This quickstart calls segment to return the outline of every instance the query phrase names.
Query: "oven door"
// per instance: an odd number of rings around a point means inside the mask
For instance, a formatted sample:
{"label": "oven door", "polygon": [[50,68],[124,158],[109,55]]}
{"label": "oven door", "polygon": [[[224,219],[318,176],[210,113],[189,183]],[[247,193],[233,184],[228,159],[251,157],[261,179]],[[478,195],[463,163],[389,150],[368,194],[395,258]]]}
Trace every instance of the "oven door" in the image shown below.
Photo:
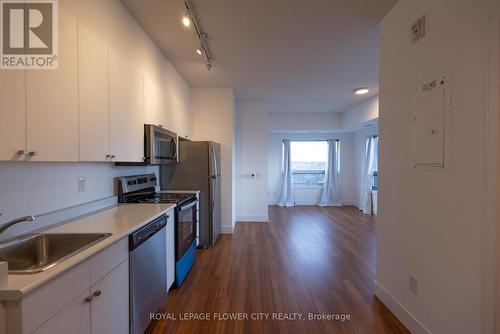
{"label": "oven door", "polygon": [[176,262],[180,259],[196,239],[196,222],[197,224],[196,206],[198,202],[196,196],[193,200],[186,203],[181,204],[177,209],[176,236]]}
{"label": "oven door", "polygon": [[177,162],[177,135],[174,133],[154,125],[145,125],[146,143],[145,147],[146,155],[146,159],[149,164],[169,164]]}

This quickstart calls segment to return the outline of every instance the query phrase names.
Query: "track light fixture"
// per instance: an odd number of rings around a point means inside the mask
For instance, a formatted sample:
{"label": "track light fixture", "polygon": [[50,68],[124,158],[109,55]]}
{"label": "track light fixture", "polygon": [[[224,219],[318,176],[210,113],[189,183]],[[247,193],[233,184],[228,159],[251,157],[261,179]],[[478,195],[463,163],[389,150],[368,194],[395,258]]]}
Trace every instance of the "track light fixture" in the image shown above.
{"label": "track light fixture", "polygon": [[207,70],[210,70],[212,67],[213,60],[208,47],[207,36],[202,30],[194,14],[189,0],[185,0],[184,2],[186,9],[186,13],[181,22],[187,27],[191,25],[193,26],[197,37],[200,43],[200,48],[196,50],[196,53],[201,56],[201,55],[205,55],[206,61]]}

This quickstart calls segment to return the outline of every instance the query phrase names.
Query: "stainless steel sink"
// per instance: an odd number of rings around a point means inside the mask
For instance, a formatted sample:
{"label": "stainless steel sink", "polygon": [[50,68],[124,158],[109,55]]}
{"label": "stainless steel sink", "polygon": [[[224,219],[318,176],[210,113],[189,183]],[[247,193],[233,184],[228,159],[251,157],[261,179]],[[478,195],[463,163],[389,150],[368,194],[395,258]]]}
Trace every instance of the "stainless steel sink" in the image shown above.
{"label": "stainless steel sink", "polygon": [[46,234],[32,234],[23,236],[17,239],[4,244],[0,245],[0,261],[8,261],[9,274],[32,274],[46,270],[110,236],[112,233],[48,233]]}

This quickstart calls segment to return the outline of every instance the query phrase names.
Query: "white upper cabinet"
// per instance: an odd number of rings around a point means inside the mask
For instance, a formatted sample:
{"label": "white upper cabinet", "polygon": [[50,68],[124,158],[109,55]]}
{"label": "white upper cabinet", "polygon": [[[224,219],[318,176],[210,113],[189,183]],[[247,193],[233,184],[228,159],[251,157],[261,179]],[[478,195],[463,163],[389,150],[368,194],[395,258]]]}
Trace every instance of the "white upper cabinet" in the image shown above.
{"label": "white upper cabinet", "polygon": [[26,137],[25,124],[26,120],[25,101],[25,70],[0,70],[0,160],[17,160],[25,157],[21,155],[18,155],[18,151],[26,150]]}
{"label": "white upper cabinet", "polygon": [[168,128],[167,120],[166,115],[165,104],[162,92],[160,86],[156,82],[149,78],[150,77],[144,76],[144,101],[145,123],[158,125],[163,127]]}
{"label": "white upper cabinet", "polygon": [[35,161],[79,161],[78,107],[78,76],[77,53],[77,22],[75,18],[65,13],[63,9],[59,7],[59,68],[54,70],[27,70],[26,82],[27,150],[34,153],[27,159]]}
{"label": "white upper cabinet", "polygon": [[94,34],[85,26],[79,22],[78,25],[78,58],[79,80],[79,120],[80,142],[80,161],[105,161],[109,160],[110,151],[109,142],[110,138],[109,123],[109,80],[108,71],[109,67],[108,48],[107,44]]}
{"label": "white upper cabinet", "polygon": [[143,100],[143,76],[135,67],[122,56],[111,49],[109,53],[110,107],[110,153],[114,161],[125,162],[139,162],[143,161],[144,151],[144,123]]}

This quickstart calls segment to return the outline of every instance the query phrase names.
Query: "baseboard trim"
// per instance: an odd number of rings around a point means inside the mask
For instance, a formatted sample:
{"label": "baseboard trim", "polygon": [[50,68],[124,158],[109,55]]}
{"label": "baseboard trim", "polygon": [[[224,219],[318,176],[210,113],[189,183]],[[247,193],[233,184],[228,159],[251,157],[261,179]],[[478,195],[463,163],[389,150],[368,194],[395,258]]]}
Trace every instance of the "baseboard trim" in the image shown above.
{"label": "baseboard trim", "polygon": [[411,333],[416,334],[431,334],[433,333],[429,330],[418,320],[395,298],[381,285],[376,281],[375,282],[374,293],[393,314],[406,326]]}
{"label": "baseboard trim", "polygon": [[236,222],[268,222],[269,220],[269,216],[267,215],[242,215],[236,217]]}
{"label": "baseboard trim", "polygon": [[234,229],[235,228],[231,225],[228,226],[224,225],[222,226],[221,227],[221,233],[224,234],[233,234]]}

